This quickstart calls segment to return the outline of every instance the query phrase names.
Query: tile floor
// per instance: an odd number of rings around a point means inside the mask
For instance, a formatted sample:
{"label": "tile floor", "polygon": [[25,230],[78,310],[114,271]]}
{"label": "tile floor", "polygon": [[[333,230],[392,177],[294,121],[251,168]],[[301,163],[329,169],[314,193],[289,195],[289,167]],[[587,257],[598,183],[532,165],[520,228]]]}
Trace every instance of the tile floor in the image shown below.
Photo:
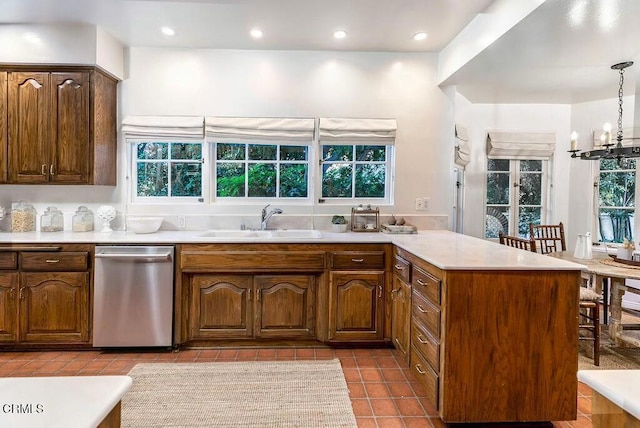
{"label": "tile floor", "polygon": [[[0,377],[17,376],[125,375],[138,362],[202,362],[225,361],[316,359],[339,358],[342,364],[359,428],[380,427],[444,427],[433,407],[428,404],[421,388],[396,349],[356,349],[298,348],[276,349],[272,348],[205,350],[184,350],[177,352],[117,352],[84,351],[74,352],[67,351],[53,352],[0,352]],[[577,421],[555,422],[554,427],[591,427],[591,389],[579,383],[578,394],[578,417]]]}

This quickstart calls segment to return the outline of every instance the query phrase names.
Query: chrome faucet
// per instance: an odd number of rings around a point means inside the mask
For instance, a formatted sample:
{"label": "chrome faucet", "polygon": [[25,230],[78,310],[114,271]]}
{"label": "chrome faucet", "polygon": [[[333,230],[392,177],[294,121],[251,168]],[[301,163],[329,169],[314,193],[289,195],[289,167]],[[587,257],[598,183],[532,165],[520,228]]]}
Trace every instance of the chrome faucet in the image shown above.
{"label": "chrome faucet", "polygon": [[261,230],[267,230],[268,222],[271,217],[275,214],[280,214],[284,212],[279,208],[275,208],[268,212],[267,213],[267,209],[270,205],[271,204],[267,204],[262,210],[261,219]]}

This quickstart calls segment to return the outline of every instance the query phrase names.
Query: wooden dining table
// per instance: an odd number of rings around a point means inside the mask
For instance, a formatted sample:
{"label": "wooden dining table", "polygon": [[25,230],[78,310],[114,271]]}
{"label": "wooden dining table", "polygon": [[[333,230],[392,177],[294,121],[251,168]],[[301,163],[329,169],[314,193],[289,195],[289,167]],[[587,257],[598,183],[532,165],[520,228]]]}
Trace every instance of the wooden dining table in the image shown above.
{"label": "wooden dining table", "polygon": [[[627,285],[625,280],[630,279],[640,280],[640,265],[633,266],[617,262],[606,253],[594,252],[592,259],[582,259],[574,257],[572,252],[568,251],[549,253],[550,256],[577,263],[585,266],[584,272],[592,277],[595,291],[599,293],[604,293],[605,304],[608,301],[609,314],[608,318],[609,334],[616,346],[631,346],[640,347],[640,338],[625,333],[625,329],[637,329],[638,324],[622,324],[622,298],[626,292],[629,292],[640,295],[640,289],[635,288]],[[604,285],[609,280],[609,286]]]}

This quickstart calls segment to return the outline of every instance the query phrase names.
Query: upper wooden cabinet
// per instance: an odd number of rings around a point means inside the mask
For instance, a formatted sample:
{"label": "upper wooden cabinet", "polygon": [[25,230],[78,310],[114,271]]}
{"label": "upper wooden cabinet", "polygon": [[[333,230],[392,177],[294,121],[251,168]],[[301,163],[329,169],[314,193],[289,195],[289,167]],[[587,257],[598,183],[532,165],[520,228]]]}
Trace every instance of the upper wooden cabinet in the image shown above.
{"label": "upper wooden cabinet", "polygon": [[26,184],[83,184],[116,185],[116,125],[117,81],[94,67],[39,67],[31,69],[5,66],[0,69],[0,143],[2,147],[0,158],[0,182]]}

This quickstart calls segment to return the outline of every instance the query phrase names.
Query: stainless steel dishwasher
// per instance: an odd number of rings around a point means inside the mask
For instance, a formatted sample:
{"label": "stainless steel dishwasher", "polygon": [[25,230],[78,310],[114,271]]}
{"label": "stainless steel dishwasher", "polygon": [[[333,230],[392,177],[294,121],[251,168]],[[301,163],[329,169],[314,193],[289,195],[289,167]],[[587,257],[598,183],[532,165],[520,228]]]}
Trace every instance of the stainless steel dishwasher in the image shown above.
{"label": "stainless steel dishwasher", "polygon": [[172,347],[174,246],[96,246],[95,255],[95,268],[93,327],[93,347]]}

